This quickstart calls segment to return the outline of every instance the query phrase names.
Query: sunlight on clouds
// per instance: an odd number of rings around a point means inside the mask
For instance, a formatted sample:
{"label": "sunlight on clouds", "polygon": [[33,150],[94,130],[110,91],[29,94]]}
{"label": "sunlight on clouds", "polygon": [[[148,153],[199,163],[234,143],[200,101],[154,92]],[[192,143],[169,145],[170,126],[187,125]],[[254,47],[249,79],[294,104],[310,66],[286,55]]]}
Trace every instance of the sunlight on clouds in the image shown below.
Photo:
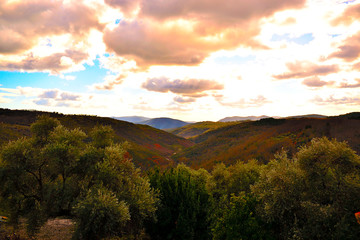
{"label": "sunlight on clouds", "polygon": [[[67,83],[56,89],[44,89],[32,87],[31,81],[10,79],[16,83],[8,87],[9,79],[1,83],[0,103],[10,107],[21,100],[24,108],[75,113],[88,113],[108,116],[115,115],[145,115],[158,118],[159,113],[188,120],[215,120],[232,115],[261,115],[278,116],[314,113],[331,114],[357,110],[359,105],[360,75],[360,37],[359,2],[355,1],[345,4],[341,1],[315,0],[273,0],[270,5],[269,0],[247,1],[230,0],[225,4],[218,0],[88,0],[44,1],[31,0],[27,1],[1,1],[0,9],[0,70],[19,72],[44,72],[57,76],[56,80]],[[102,73],[92,75],[91,69]],[[80,75],[87,70],[89,74]],[[66,84],[67,90],[62,89]]]}

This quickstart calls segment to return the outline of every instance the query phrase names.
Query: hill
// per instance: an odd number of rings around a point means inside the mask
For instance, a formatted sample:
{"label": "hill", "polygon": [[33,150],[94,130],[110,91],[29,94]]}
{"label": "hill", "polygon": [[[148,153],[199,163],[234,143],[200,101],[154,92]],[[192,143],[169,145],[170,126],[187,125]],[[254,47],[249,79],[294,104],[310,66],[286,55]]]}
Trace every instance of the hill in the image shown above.
{"label": "hill", "polygon": [[327,118],[328,116],[316,114],[306,114],[308,115],[304,115],[292,116],[286,118]]}
{"label": "hill", "polygon": [[169,118],[154,118],[146,121],[140,122],[138,123],[146,125],[151,126],[158,129],[170,129],[182,127],[188,124],[190,123],[188,123],[180,120]]}
{"label": "hill", "polygon": [[66,115],[57,113],[53,113],[34,111],[18,110],[0,109],[0,145],[6,143],[10,140],[14,140],[23,136],[30,136],[30,126],[36,119],[38,115],[46,114],[59,120],[61,124],[70,129],[79,128],[88,133],[95,125],[108,125],[112,127],[116,135],[115,141],[119,142],[128,141],[131,146],[129,152],[132,156],[135,164],[143,169],[147,169],[153,166],[158,165],[165,166],[173,164],[172,155],[182,149],[193,145],[193,142],[158,129],[145,125],[138,125],[131,123],[110,118],[106,118],[86,115]]}
{"label": "hill", "polygon": [[194,167],[204,167],[209,169],[215,164],[222,161],[226,164],[232,164],[238,161],[247,161],[251,159],[256,159],[261,162],[265,162],[272,158],[275,153],[284,149],[291,155],[296,152],[299,147],[309,142],[312,138],[326,136],[329,138],[335,138],[339,141],[347,141],[349,145],[358,153],[360,153],[360,114],[354,113],[336,117],[316,119],[317,118],[302,118],[280,119],[268,118],[255,121],[242,122],[208,131],[192,139],[196,144],[175,155],[174,158],[179,161],[182,161]]}
{"label": "hill", "polygon": [[136,123],[134,124],[142,122],[149,120],[150,120],[150,118],[139,116],[126,116],[122,117],[111,117],[118,120],[125,121],[133,123]]}

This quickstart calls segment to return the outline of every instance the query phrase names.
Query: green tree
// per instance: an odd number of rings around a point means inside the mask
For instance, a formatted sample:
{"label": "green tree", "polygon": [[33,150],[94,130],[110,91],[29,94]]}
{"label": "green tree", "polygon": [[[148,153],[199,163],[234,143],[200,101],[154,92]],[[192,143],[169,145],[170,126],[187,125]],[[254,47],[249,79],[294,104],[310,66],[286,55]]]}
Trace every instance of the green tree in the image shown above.
{"label": "green tree", "polygon": [[88,191],[85,198],[80,201],[79,202],[74,209],[74,211],[78,219],[76,230],[74,237],[76,239],[84,239],[95,240],[107,237],[121,236],[126,222],[130,220],[130,214],[128,205],[123,201],[119,201],[115,194],[105,188],[96,188]]}
{"label": "green tree", "polygon": [[[152,216],[156,209],[157,198],[147,178],[141,176],[140,170],[135,167],[126,151],[127,144],[113,144],[113,130],[109,127],[97,126],[90,132],[90,138],[82,131],[78,129],[70,130],[64,127],[55,119],[41,115],[35,123],[31,125],[32,137],[24,138],[11,142],[2,149],[0,157],[0,194],[3,204],[7,206],[13,222],[15,223],[19,217],[24,217],[27,221],[29,232],[34,234],[48,218],[54,216],[75,214],[78,228],[76,238],[85,239],[94,234],[88,229],[95,229],[98,234],[92,239],[99,239],[104,236],[110,236],[117,235],[138,238],[143,228],[143,220]],[[104,218],[110,218],[107,223]],[[103,225],[98,223],[103,221]]]}
{"label": "green tree", "polygon": [[179,164],[176,168],[172,168],[163,172],[157,169],[149,174],[151,184],[155,189],[159,191],[160,204],[156,212],[156,221],[149,221],[147,225],[147,231],[150,235],[152,239],[208,239],[209,235],[207,219],[208,201],[209,196],[206,189],[206,181],[208,173],[204,170],[197,171]]}
{"label": "green tree", "polygon": [[219,164],[214,168],[207,184],[209,190],[211,206],[209,213],[211,232],[214,239],[271,239],[272,234],[270,234],[268,225],[263,222],[260,216],[257,212],[258,201],[255,195],[251,193],[251,186],[258,181],[262,166],[253,160],[246,163],[239,162],[234,165],[227,167],[223,164]]}
{"label": "green tree", "polygon": [[261,211],[265,220],[273,225],[279,239],[356,239],[360,234],[360,229],[354,218],[354,212],[358,211],[360,204],[360,158],[346,143],[324,138],[312,140],[310,144],[302,147],[296,155],[290,160],[285,154],[278,155],[276,159],[270,162],[261,175],[260,179],[253,188],[254,194],[258,196],[261,201]]}

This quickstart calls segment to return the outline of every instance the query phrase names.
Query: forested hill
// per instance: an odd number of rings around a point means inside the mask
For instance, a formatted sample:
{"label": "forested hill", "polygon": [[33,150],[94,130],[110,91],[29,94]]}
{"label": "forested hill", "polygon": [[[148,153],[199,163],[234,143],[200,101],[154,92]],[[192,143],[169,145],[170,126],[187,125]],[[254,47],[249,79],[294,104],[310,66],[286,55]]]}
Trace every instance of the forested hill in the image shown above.
{"label": "forested hill", "polygon": [[284,149],[291,155],[296,152],[300,146],[307,143],[313,138],[325,136],[329,138],[334,138],[340,141],[347,141],[350,147],[360,154],[360,113],[351,113],[345,115],[320,119],[312,118],[303,118],[277,119],[269,118],[256,121],[241,122],[207,131],[191,139],[196,144],[173,157],[193,167],[202,167],[210,169],[217,163],[222,162],[226,164],[233,164],[238,161],[247,161],[251,159],[256,159],[262,162],[266,162],[273,158],[274,154]]}
{"label": "forested hill", "polygon": [[131,123],[110,118],[106,118],[86,115],[67,115],[56,113],[52,113],[36,111],[18,110],[0,109],[0,144],[2,145],[10,140],[14,140],[24,136],[30,136],[30,125],[36,121],[37,116],[45,114],[59,120],[63,126],[71,129],[75,128],[79,128],[87,133],[96,125],[110,125],[114,130],[116,135],[115,140],[118,142],[128,141],[131,145],[129,152],[132,156],[135,164],[143,169],[147,169],[152,166],[159,165],[167,166],[173,164],[171,157],[174,153],[179,151],[186,147],[191,147],[194,143],[190,141],[161,130],[156,129],[146,125],[138,125]]}

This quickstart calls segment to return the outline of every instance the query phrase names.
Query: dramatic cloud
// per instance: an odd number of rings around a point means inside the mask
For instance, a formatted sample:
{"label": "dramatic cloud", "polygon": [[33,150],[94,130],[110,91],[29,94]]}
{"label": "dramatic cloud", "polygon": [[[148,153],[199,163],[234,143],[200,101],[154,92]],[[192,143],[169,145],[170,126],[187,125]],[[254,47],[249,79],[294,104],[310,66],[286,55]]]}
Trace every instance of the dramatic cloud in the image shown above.
{"label": "dramatic cloud", "polygon": [[195,94],[210,90],[220,90],[224,88],[223,85],[215,81],[210,80],[194,79],[183,80],[177,79],[172,81],[167,78],[164,77],[160,78],[152,78],[147,80],[142,86],[145,89],[152,91],[165,93],[166,92],[171,92],[179,94]]}
{"label": "dramatic cloud", "polygon": [[340,49],[336,52],[330,55],[330,58],[340,58],[346,61],[350,62],[355,60],[359,58],[360,56],[360,32],[357,33],[357,34],[346,39],[342,45],[337,49]]}
{"label": "dramatic cloud", "polygon": [[39,37],[50,35],[69,34],[80,37],[88,33],[90,29],[95,28],[100,30],[103,26],[98,21],[98,15],[95,8],[91,8],[80,1],[61,1],[57,0],[51,1],[30,0],[26,1],[0,1],[0,54],[18,53],[20,51],[28,49],[38,42]]}
{"label": "dramatic cloud", "polygon": [[302,83],[307,86],[310,87],[321,87],[329,85],[333,85],[334,84],[333,80],[332,82],[323,81],[317,76],[313,77],[312,77],[304,79]]}
{"label": "dramatic cloud", "polygon": [[136,4],[139,8],[137,20],[122,20],[116,29],[107,29],[104,34],[104,41],[110,50],[121,56],[136,60],[140,66],[159,65],[198,65],[212,52],[224,49],[231,49],[241,46],[248,46],[256,48],[266,48],[253,39],[260,31],[260,20],[265,17],[269,17],[276,12],[290,8],[296,8],[304,6],[305,0],[275,1],[262,0],[246,1],[230,0],[225,2],[218,0],[173,0],[169,1],[157,0],[147,0],[134,2],[117,0],[112,1],[108,0],[108,4],[119,7],[123,10],[133,9]]}
{"label": "dramatic cloud", "polygon": [[303,62],[297,61],[293,63],[287,63],[286,65],[288,69],[290,72],[285,73],[278,75],[274,75],[273,77],[279,80],[295,78],[302,78],[319,75],[327,75],[332,73],[336,73],[339,69],[337,65],[318,65],[308,62]]}

